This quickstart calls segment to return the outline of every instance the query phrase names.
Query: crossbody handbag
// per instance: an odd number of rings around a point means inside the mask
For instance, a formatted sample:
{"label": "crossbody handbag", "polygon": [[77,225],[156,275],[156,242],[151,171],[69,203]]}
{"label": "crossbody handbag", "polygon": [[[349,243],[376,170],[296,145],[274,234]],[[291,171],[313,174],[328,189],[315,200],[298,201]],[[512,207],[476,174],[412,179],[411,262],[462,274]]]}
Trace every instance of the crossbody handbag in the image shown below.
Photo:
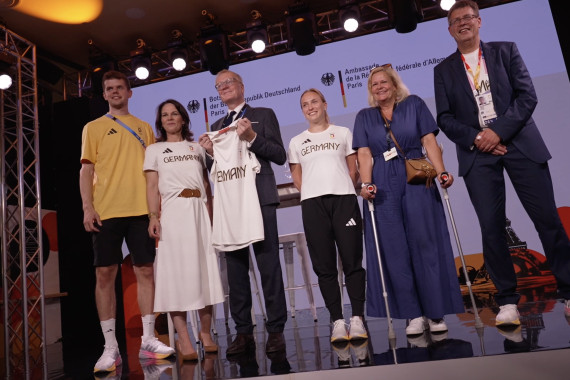
{"label": "crossbody handbag", "polygon": [[408,158],[398,143],[390,127],[390,124],[381,111],[380,111],[386,127],[394,143],[404,157],[407,177],[407,183],[412,184],[425,184],[428,189],[437,175],[437,173],[435,169],[425,156],[413,159]]}

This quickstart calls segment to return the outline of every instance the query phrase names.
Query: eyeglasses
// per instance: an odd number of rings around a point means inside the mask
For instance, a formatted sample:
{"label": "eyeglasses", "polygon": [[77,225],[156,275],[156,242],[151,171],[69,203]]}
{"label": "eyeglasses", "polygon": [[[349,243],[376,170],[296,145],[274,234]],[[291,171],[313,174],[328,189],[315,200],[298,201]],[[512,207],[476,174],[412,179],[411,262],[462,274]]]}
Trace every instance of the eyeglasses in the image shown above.
{"label": "eyeglasses", "polygon": [[452,26],[458,25],[462,23],[466,23],[470,22],[474,19],[480,17],[477,15],[470,14],[472,15],[466,15],[462,17],[457,18],[450,20],[449,25]]}
{"label": "eyeglasses", "polygon": [[234,82],[240,82],[235,78],[229,78],[221,82],[215,84],[215,89],[218,90],[233,83]]}

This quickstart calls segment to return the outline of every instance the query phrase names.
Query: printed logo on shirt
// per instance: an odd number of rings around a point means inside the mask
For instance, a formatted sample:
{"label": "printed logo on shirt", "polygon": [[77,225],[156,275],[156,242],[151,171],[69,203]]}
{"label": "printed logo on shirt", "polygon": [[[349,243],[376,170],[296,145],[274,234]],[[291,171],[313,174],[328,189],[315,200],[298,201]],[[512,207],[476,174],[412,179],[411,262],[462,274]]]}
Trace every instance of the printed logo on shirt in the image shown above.
{"label": "printed logo on shirt", "polygon": [[330,138],[334,138],[333,139],[335,138],[335,134],[333,133],[331,133],[329,134]]}
{"label": "printed logo on shirt", "polygon": [[346,224],[346,226],[356,226],[356,223],[352,217]]}
{"label": "printed logo on shirt", "polygon": [[164,154],[171,153],[174,152],[169,148],[165,149],[162,153]]}
{"label": "printed logo on shirt", "polygon": [[190,151],[194,151],[194,147],[193,146],[189,146]]}
{"label": "printed logo on shirt", "polygon": [[316,151],[327,150],[338,150],[341,144],[339,143],[334,143],[329,143],[315,144],[302,149],[301,150],[301,155],[304,156],[311,153]]}
{"label": "printed logo on shirt", "polygon": [[195,160],[201,162],[202,162],[202,157],[199,155],[195,155],[189,154],[187,155],[176,155],[164,157],[163,162],[165,163],[169,163],[183,161]]}
{"label": "printed logo on shirt", "polygon": [[107,136],[108,135],[116,134],[118,132],[113,128],[111,128],[112,129],[108,132]]}
{"label": "printed logo on shirt", "polygon": [[301,145],[303,145],[307,143],[310,143],[312,141],[309,139],[305,139],[307,140],[303,141]]}
{"label": "printed logo on shirt", "polygon": [[217,182],[222,182],[244,178],[246,175],[246,169],[247,165],[242,166],[244,167],[236,167],[225,170],[221,170],[216,172],[216,178]]}

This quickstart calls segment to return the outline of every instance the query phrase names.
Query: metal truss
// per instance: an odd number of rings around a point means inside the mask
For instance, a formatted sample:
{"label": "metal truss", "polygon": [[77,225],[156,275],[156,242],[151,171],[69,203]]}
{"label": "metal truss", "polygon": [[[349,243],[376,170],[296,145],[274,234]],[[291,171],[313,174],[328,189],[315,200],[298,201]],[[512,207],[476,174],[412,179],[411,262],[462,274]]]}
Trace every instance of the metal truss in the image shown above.
{"label": "metal truss", "polygon": [[2,289],[2,303],[5,359],[4,378],[47,378],[44,289],[39,177],[39,142],[37,112],[36,46],[0,25],[0,55],[11,64],[9,68],[13,83],[9,89],[0,91],[0,206]]}
{"label": "metal truss", "polygon": [[[340,24],[337,9],[315,14],[315,18],[317,29],[317,44],[321,45],[329,43],[389,29],[392,27],[388,14],[388,2],[384,0],[362,1],[359,5],[361,14],[360,25],[358,31],[351,33],[346,32]],[[228,34],[229,45],[230,65],[263,58],[289,52],[292,50],[290,46],[285,22],[267,26],[268,40],[265,51],[260,54],[254,53],[247,42],[246,30]],[[186,70],[178,72],[171,67],[166,49],[151,52],[152,72],[150,80],[142,81],[136,78],[131,68],[131,58],[119,60],[116,65],[117,69],[125,73],[131,82],[133,87],[176,77],[188,75],[204,71],[201,65],[199,46],[190,44]],[[92,95],[92,83],[101,79],[89,70],[86,70],[64,77],[64,98],[86,96]],[[433,0],[421,0],[431,5],[423,10],[429,9],[428,17],[434,18],[442,16],[440,7],[433,4]]]}
{"label": "metal truss", "polygon": [[[399,0],[365,0],[357,3],[361,14],[359,28],[356,32],[350,33],[346,32],[340,24],[338,8],[315,14],[315,18],[317,30],[317,46],[329,43],[387,30],[393,28],[394,21],[393,17],[392,3]],[[116,68],[127,75],[133,87],[143,85],[177,77],[189,75],[203,71],[201,64],[199,46],[191,44],[188,48],[189,56],[186,69],[181,72],[174,70],[169,62],[167,49],[152,51],[151,56],[152,67],[150,79],[142,81],[137,78],[131,68],[131,58],[116,61]],[[248,44],[246,30],[228,34],[229,45],[230,65],[272,56],[292,51],[289,43],[286,24],[283,22],[267,26],[269,40],[264,52],[260,54],[254,53]],[[85,70],[65,76],[63,95],[64,99],[71,97],[92,96],[92,82],[102,79],[89,70]],[[447,12],[442,10],[437,0],[415,0],[417,6],[421,11],[423,21],[445,17]],[[516,0],[478,0],[479,8],[485,8],[511,2]],[[330,2],[337,5],[339,2]]]}

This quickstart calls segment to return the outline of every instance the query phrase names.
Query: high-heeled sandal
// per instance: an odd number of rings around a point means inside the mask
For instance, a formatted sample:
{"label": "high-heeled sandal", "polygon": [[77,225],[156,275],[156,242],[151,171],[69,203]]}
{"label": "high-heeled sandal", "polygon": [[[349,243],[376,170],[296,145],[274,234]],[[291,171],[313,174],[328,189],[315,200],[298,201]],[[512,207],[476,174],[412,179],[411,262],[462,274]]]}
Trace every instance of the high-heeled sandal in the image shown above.
{"label": "high-heeled sandal", "polygon": [[200,334],[200,339],[203,345],[204,351],[207,353],[214,353],[218,352],[219,348],[217,344],[208,345],[204,345],[203,342],[203,340],[200,331],[199,336]]}
{"label": "high-heeled sandal", "polygon": [[175,343],[175,344],[179,357],[182,358],[183,361],[198,361],[198,352],[194,352],[189,354],[183,354],[180,344],[177,340]]}

